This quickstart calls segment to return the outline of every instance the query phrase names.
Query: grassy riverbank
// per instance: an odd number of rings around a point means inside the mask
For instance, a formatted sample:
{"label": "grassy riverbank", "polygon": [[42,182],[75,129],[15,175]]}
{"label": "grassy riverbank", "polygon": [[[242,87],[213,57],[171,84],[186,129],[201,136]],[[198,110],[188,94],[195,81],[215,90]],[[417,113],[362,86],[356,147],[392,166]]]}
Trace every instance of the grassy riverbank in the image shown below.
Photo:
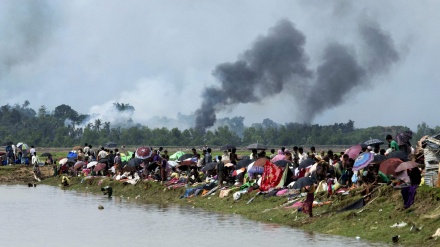
{"label": "grassy riverbank", "polygon": [[[327,195],[317,196],[318,200],[324,201],[331,200],[332,204],[314,208],[315,217],[309,218],[293,209],[289,209],[282,205],[286,203],[286,197],[265,197],[261,195],[257,196],[251,203],[247,204],[248,200],[255,196],[256,192],[242,195],[240,200],[234,201],[231,195],[226,198],[219,198],[218,192],[210,196],[179,199],[184,192],[186,188],[168,189],[156,182],[140,182],[135,185],[124,185],[120,182],[107,178],[96,177],[85,181],[82,177],[70,178],[71,185],[68,189],[79,191],[85,191],[102,195],[100,188],[107,185],[113,186],[113,197],[122,197],[130,201],[138,201],[148,203],[163,203],[184,205],[196,207],[216,212],[241,215],[249,219],[259,221],[289,226],[306,230],[329,234],[340,235],[354,238],[358,236],[362,239],[374,242],[391,243],[392,236],[400,235],[399,244],[406,246],[440,246],[440,240],[430,238],[440,226],[440,190],[426,187],[418,188],[414,205],[409,210],[402,210],[403,202],[399,191],[387,186],[383,186],[373,191],[369,204],[360,209],[339,213],[336,211],[362,197],[361,190],[354,191],[349,195],[342,197],[333,196],[329,198]],[[24,181],[21,177],[25,174],[29,175],[30,168],[16,167],[0,167],[0,181],[6,182],[1,177],[15,177],[18,183]],[[60,184],[60,177],[44,179],[41,183],[56,186]],[[399,222],[406,222],[406,226],[399,228],[389,227]],[[413,224],[422,230],[410,230]]]}

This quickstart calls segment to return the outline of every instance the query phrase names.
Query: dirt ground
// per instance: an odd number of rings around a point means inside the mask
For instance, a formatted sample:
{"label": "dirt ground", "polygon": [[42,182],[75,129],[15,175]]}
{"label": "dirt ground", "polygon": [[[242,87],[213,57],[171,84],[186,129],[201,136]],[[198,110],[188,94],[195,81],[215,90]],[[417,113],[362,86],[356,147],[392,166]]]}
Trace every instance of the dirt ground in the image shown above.
{"label": "dirt ground", "polygon": [[[2,166],[0,170],[0,183],[25,183],[38,182],[34,177],[32,169],[32,166],[16,165],[13,165],[9,166]],[[48,166],[42,166],[40,167],[41,177],[43,179],[52,176],[53,172],[53,171],[52,167]]]}

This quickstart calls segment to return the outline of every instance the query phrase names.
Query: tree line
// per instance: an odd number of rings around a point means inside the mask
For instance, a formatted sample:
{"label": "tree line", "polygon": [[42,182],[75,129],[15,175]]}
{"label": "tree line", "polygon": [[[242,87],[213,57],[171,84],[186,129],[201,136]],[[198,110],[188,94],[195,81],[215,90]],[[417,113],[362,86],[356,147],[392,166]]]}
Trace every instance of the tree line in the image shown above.
{"label": "tree line", "polygon": [[[250,126],[243,126],[244,117],[234,117],[220,120],[221,125],[215,129],[201,132],[193,128],[186,129],[172,128],[155,128],[132,122],[128,127],[112,126],[112,122],[104,122],[98,118],[84,126],[78,127],[78,125],[91,116],[84,114],[80,114],[69,106],[64,104],[57,106],[53,111],[49,111],[45,106],[41,106],[37,111],[29,107],[29,101],[25,101],[21,106],[17,104],[12,106],[8,104],[0,107],[0,142],[14,141],[14,143],[21,142],[42,147],[70,147],[87,143],[98,146],[110,141],[123,145],[179,146],[199,146],[203,145],[218,146],[229,144],[240,146],[244,146],[254,143],[260,143],[271,146],[284,146],[289,147],[295,145],[299,146],[322,145],[350,145],[364,142],[372,138],[384,140],[387,134],[394,135],[409,128],[405,126],[377,126],[365,128],[356,128],[354,121],[350,120],[345,123],[336,123],[332,125],[324,125],[304,123],[292,123],[280,124],[266,118],[260,123],[255,123]],[[440,126],[431,127],[424,123],[417,125],[417,130],[413,136],[413,144],[423,136],[436,134],[440,132]],[[135,111],[134,107],[123,103],[115,103],[114,108],[119,111]]]}

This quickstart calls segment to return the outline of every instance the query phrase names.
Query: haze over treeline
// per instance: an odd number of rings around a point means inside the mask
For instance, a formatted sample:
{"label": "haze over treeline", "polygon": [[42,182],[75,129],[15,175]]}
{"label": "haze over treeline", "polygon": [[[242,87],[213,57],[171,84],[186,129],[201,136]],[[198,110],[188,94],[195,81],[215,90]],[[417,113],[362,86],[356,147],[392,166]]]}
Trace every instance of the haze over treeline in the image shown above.
{"label": "haze over treeline", "polygon": [[[182,128],[150,127],[145,123],[134,123],[129,116],[136,110],[132,105],[121,103],[114,103],[113,112],[114,122],[102,120],[93,116],[79,113],[66,104],[58,105],[54,110],[50,110],[43,106],[36,110],[30,107],[30,102],[26,101],[21,105],[4,105],[0,107],[0,144],[10,141],[15,143],[24,142],[30,145],[52,147],[70,147],[88,142],[94,146],[100,146],[110,141],[123,145],[180,146],[198,146],[206,144],[213,147],[228,144],[239,146],[245,146],[252,143],[262,143],[274,147],[300,145],[304,146],[319,145],[350,145],[364,142],[371,138],[384,139],[387,134],[396,134],[409,128],[405,126],[374,126],[366,128],[356,128],[354,121],[348,119],[344,122],[325,125],[302,123],[277,123],[268,118],[264,119],[261,123],[255,123],[250,126],[243,125],[244,117],[238,116],[220,119],[217,126],[209,129],[205,132],[199,131],[195,128]],[[414,134],[413,145],[422,135],[433,135],[440,132],[440,126],[431,127],[424,123],[420,123]],[[180,116],[190,122],[195,120],[195,116]]]}

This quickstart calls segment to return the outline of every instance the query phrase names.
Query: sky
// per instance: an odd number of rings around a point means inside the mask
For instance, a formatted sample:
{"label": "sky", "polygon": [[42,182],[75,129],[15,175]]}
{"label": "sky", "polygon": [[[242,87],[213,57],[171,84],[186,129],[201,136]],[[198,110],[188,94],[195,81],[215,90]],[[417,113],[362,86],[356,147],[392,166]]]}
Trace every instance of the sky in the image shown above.
{"label": "sky", "polygon": [[[281,124],[292,122],[308,122],[322,125],[354,121],[356,127],[403,125],[415,130],[422,121],[432,127],[440,125],[433,110],[440,105],[439,91],[440,25],[440,2],[436,1],[317,1],[264,1],[260,0],[228,1],[177,0],[161,1],[108,0],[60,1],[3,0],[0,9],[0,105],[22,104],[26,99],[35,111],[43,105],[50,111],[62,104],[68,105],[81,114],[89,114],[113,122],[127,116],[119,116],[112,108],[114,102],[129,104],[136,109],[129,117],[142,124],[154,122],[156,128],[181,115],[196,115],[206,109],[215,118],[243,116],[246,126],[269,118]],[[236,80],[228,71],[235,71],[240,63],[257,80]],[[287,45],[286,55],[294,48],[299,52],[299,56],[285,58],[281,44],[285,40],[294,42]],[[273,83],[278,75],[282,78],[278,90],[272,90]],[[279,55],[257,57],[264,50]],[[281,71],[277,69],[290,62],[297,63]],[[231,96],[235,89],[247,99]],[[190,127],[174,121],[180,129]],[[302,73],[296,73],[296,66],[302,66]],[[208,100],[212,104],[204,109]]]}

